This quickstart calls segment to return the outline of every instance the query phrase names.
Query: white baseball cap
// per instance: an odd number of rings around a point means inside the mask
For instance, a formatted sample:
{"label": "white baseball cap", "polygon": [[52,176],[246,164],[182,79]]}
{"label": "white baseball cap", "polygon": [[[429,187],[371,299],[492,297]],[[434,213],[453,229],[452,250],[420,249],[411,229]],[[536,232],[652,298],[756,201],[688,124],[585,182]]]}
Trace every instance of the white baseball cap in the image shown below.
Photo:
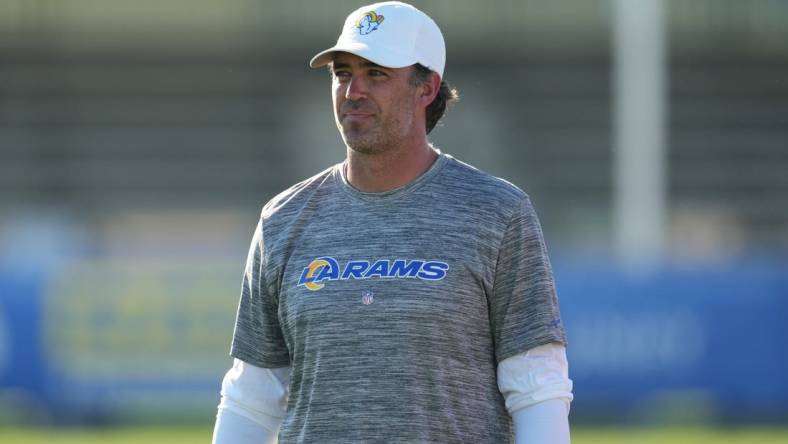
{"label": "white baseball cap", "polygon": [[443,76],[446,55],[444,38],[436,23],[427,15],[411,5],[396,1],[387,1],[362,7],[351,13],[346,19],[341,33],[335,45],[315,55],[310,62],[312,69],[331,63],[335,52],[347,52],[369,60],[381,66],[392,68],[400,68],[419,63]]}

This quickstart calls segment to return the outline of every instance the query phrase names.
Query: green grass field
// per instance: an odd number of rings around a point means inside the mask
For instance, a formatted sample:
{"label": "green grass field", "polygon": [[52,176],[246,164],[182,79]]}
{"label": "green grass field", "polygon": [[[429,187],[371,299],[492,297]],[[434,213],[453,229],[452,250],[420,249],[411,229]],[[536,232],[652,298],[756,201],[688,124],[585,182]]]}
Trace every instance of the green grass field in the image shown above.
{"label": "green grass field", "polygon": [[[749,427],[717,429],[693,427],[637,428],[604,428],[574,427],[572,434],[572,444],[712,444],[788,444],[788,427],[780,428]],[[27,429],[8,427],[0,427],[0,443],[7,444],[173,444],[185,444],[210,443],[211,425],[185,427],[181,426],[169,428],[152,427],[94,429],[55,428],[45,429]]]}

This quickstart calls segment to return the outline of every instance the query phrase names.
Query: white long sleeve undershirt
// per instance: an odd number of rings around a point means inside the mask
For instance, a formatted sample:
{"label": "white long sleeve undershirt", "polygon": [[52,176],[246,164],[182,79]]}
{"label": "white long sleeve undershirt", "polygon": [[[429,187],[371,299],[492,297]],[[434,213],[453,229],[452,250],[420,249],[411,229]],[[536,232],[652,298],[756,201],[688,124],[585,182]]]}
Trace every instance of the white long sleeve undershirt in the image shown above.
{"label": "white long sleeve undershirt", "polygon": [[257,367],[235,358],[233,366],[227,373],[222,381],[221,396],[213,438],[213,444],[230,444],[275,443],[281,423],[285,415],[290,372],[290,367],[270,369]]}
{"label": "white long sleeve undershirt", "polygon": [[[572,383],[569,379],[565,348],[562,344],[553,343],[539,346],[501,361],[497,371],[499,389],[504,396],[507,410],[513,418],[516,444],[569,444],[570,440],[568,420],[569,406],[572,399]],[[275,443],[279,428],[285,415],[290,368],[265,369],[235,359],[233,366],[226,374],[222,384],[221,395],[213,437],[213,444],[240,444]]]}
{"label": "white long sleeve undershirt", "polygon": [[505,399],[505,405],[513,420],[516,444],[570,444],[568,417],[572,396],[572,382],[568,376],[568,366],[565,347],[557,342],[536,347],[501,361],[497,367],[498,386]]}

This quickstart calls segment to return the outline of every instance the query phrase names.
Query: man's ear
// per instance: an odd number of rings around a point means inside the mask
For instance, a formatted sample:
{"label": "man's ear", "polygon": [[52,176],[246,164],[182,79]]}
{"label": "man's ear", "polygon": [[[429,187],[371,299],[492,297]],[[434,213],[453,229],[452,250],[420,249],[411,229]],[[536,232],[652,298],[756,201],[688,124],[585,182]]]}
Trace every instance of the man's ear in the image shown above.
{"label": "man's ear", "polygon": [[442,80],[439,74],[435,72],[431,72],[427,80],[420,85],[421,92],[418,98],[419,101],[425,108],[430,105],[438,94]]}

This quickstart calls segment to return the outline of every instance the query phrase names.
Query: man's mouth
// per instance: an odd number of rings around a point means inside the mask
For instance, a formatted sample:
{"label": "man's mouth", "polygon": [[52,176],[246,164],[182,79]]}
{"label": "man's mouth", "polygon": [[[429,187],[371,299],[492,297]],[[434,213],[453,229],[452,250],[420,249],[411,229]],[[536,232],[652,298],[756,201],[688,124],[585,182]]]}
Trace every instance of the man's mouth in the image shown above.
{"label": "man's mouth", "polygon": [[351,111],[343,114],[343,120],[345,119],[356,120],[362,120],[370,117],[374,114],[371,113],[359,111]]}

